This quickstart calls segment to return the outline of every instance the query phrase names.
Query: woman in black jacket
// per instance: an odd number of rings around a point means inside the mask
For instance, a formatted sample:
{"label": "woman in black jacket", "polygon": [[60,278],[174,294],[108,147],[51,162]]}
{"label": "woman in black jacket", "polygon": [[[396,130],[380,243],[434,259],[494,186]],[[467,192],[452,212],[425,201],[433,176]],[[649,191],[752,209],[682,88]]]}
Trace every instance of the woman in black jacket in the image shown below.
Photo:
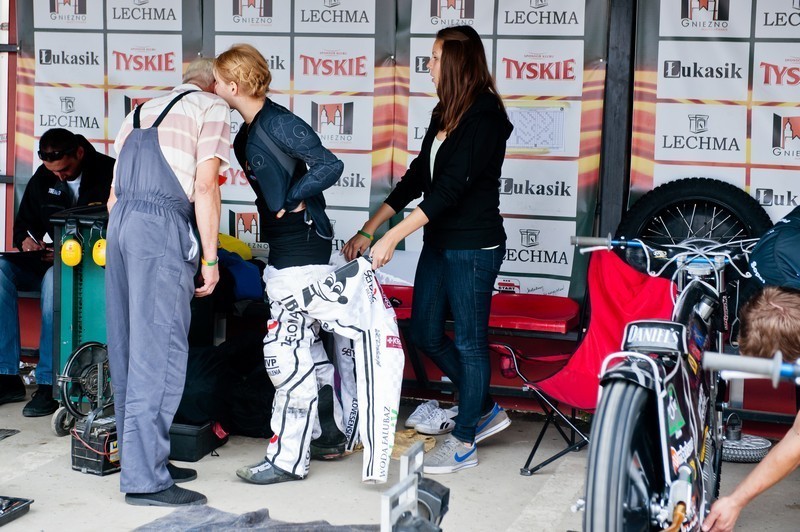
{"label": "woman in black jacket", "polygon": [[[372,268],[380,268],[390,261],[398,243],[424,225],[424,241],[415,276],[412,315],[412,334],[415,342],[451,380],[459,391],[458,415],[454,422],[442,409],[435,409],[423,425],[432,433],[453,432],[435,452],[425,458],[424,473],[449,473],[478,464],[475,443],[509,426],[508,416],[489,396],[490,366],[488,348],[488,323],[493,286],[505,253],[505,234],[499,208],[499,180],[507,142],[512,128],[488,68],[483,44],[474,29],[468,26],[445,28],[437,33],[428,65],[439,98],[420,151],[405,175],[378,210],[342,250],[348,261],[367,250],[376,230],[411,201],[423,195],[424,199],[404,220],[390,229],[371,247]],[[448,308],[455,322],[455,337],[453,341],[444,334]]]}

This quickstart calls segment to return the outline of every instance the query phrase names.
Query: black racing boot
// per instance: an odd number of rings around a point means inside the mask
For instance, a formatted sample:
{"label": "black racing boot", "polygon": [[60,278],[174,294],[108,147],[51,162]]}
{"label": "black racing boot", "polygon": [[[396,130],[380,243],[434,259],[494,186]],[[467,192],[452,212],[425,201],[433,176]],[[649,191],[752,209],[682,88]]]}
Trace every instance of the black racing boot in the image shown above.
{"label": "black racing boot", "polygon": [[329,384],[321,388],[318,393],[318,413],[321,429],[321,433],[320,437],[311,441],[310,446],[310,451],[311,459],[322,460],[328,460],[340,458],[344,455],[346,444],[346,436],[339,430],[334,417],[334,396],[332,387]]}

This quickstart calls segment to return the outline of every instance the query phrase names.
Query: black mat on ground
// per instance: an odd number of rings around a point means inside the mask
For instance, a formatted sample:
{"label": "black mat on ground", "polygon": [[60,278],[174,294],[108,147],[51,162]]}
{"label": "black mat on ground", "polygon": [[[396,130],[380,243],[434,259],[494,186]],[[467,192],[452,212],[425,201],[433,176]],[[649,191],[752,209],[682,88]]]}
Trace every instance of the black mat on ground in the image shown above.
{"label": "black mat on ground", "polygon": [[0,440],[2,440],[6,438],[14,435],[20,432],[19,430],[15,429],[0,429]]}
{"label": "black mat on ground", "polygon": [[348,525],[340,526],[332,525],[325,521],[316,521],[304,523],[289,523],[272,519],[267,508],[239,515],[225,512],[208,506],[190,506],[177,509],[170,514],[134,530],[145,532],[149,531],[172,532],[218,530],[234,531],[241,530],[249,530],[284,532],[336,532],[379,531],[380,527],[376,525]]}

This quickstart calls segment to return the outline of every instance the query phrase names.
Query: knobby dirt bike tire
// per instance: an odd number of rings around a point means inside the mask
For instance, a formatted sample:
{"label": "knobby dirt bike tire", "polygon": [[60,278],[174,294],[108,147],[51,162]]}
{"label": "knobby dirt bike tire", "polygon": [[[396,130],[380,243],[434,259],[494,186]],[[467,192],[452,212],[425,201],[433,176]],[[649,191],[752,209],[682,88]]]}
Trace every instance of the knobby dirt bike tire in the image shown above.
{"label": "knobby dirt bike tire", "polygon": [[[650,499],[653,486],[663,486],[662,464],[656,436],[657,413],[652,392],[631,382],[619,380],[606,384],[593,423],[589,452],[584,530],[590,532],[651,530]],[[641,493],[642,486],[647,488]]]}
{"label": "knobby dirt bike tire", "polygon": [[738,187],[715,179],[705,178],[686,178],[664,184],[643,195],[624,215],[618,227],[616,237],[637,238],[658,244],[676,244],[693,237],[723,242],[745,238],[758,238],[773,225],[764,209],[755,199]]}
{"label": "knobby dirt bike tire", "polygon": [[[616,238],[637,239],[658,245],[677,244],[689,238],[702,238],[722,243],[734,240],[759,237],[772,227],[772,222],[764,209],[755,199],[738,187],[715,179],[694,177],[673,181],[662,185],[645,194],[625,213],[617,229]],[[738,300],[731,298],[729,305],[731,320],[741,307],[762,286],[754,279],[739,279],[729,276],[729,290],[732,294],[733,283],[741,282]],[[636,248],[616,249],[616,251],[625,261],[639,271],[646,272],[646,265],[642,251]],[[667,270],[667,275],[674,271],[674,267]]]}

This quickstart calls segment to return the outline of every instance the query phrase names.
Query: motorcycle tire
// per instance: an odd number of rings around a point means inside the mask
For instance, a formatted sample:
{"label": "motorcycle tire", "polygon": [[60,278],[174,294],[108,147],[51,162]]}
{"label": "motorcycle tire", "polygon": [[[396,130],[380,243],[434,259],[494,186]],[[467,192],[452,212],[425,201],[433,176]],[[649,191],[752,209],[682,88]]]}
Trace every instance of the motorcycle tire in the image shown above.
{"label": "motorcycle tire", "polygon": [[723,440],[722,460],[727,462],[748,463],[756,463],[761,461],[767,454],[771,447],[771,442],[765,438],[753,435],[743,434],[740,440],[736,441],[728,440]]}
{"label": "motorcycle tire", "polygon": [[686,178],[663,184],[644,195],[624,214],[616,233],[617,238],[638,239],[660,245],[677,244],[689,238],[700,238],[723,243],[733,240],[759,237],[773,225],[766,212],[755,199],[738,187],[718,180],[707,178]]}
{"label": "motorcycle tire", "polygon": [[[678,244],[690,238],[700,238],[720,243],[749,238],[758,238],[772,227],[772,222],[764,209],[755,199],[738,187],[715,179],[694,177],[673,181],[657,187],[640,198],[624,215],[616,231],[616,239],[639,239],[647,243],[662,245]],[[729,294],[738,293],[738,297],[731,299],[730,315],[734,316],[745,302],[761,288],[757,280],[729,276]],[[647,263],[641,249],[628,247],[616,251],[626,262],[639,271],[647,273]],[[739,288],[735,290],[732,283],[739,283]],[[671,275],[672,269],[668,268],[665,275]],[[746,271],[747,266],[741,263],[740,267]],[[660,266],[657,261],[651,268]],[[739,331],[732,331],[733,338]]]}

